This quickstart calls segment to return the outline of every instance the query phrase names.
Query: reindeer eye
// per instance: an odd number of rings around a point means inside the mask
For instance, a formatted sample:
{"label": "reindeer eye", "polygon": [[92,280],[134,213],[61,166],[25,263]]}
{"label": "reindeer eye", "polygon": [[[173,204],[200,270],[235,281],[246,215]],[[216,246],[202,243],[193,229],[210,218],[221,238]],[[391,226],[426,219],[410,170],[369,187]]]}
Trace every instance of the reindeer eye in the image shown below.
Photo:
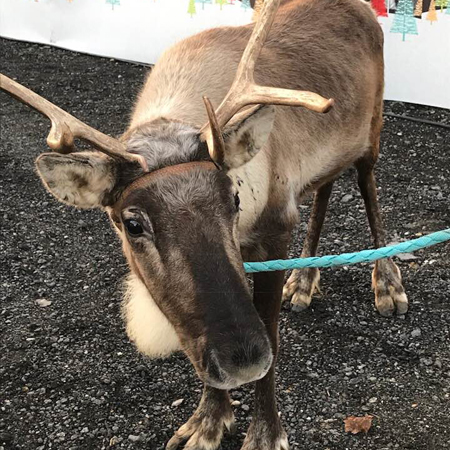
{"label": "reindeer eye", "polygon": [[143,234],[143,228],[141,224],[136,220],[132,219],[124,220],[124,224],[128,232],[131,236],[138,236],[142,234]]}
{"label": "reindeer eye", "polygon": [[239,211],[240,201],[239,195],[237,192],[234,197],[236,210]]}

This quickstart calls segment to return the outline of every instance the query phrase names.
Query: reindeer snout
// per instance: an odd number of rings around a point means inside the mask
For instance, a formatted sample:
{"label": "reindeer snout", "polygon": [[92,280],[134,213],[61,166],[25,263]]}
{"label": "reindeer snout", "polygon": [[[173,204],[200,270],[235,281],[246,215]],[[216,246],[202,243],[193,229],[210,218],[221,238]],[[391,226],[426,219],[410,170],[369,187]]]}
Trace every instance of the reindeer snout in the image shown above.
{"label": "reindeer snout", "polygon": [[207,378],[205,382],[213,387],[221,389],[231,389],[263,378],[271,367],[273,360],[273,356],[270,344],[266,335],[261,336],[246,336],[217,346],[209,352],[207,364]]}

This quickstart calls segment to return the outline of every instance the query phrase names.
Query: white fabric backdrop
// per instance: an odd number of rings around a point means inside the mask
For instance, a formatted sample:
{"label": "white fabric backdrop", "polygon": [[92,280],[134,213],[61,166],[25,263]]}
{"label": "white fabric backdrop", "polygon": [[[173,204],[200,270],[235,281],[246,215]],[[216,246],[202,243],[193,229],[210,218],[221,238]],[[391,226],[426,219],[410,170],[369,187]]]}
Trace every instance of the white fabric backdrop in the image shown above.
{"label": "white fabric backdrop", "polygon": [[[244,4],[236,0],[0,0],[0,36],[21,40],[48,44],[82,52],[146,63],[153,64],[164,49],[184,37],[213,26],[246,24],[251,21],[252,10],[245,7],[249,0],[244,0]],[[378,18],[385,33],[386,86],[385,98],[390,99],[450,108],[450,13],[445,9],[437,12],[437,21],[426,20],[426,14],[416,20],[418,34],[405,34],[390,33],[395,14]]]}

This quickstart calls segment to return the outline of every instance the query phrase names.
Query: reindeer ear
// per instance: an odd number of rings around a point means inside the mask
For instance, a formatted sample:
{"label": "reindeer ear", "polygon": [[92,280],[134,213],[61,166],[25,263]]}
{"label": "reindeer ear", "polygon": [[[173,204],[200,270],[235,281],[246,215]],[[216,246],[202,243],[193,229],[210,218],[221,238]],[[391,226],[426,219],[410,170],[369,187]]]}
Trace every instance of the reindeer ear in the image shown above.
{"label": "reindeer ear", "polygon": [[275,108],[271,105],[258,105],[242,112],[235,116],[225,129],[223,134],[225,145],[224,165],[229,169],[236,168],[250,161],[261,149],[267,141],[273,126],[275,115]]}
{"label": "reindeer ear", "polygon": [[37,171],[44,185],[59,201],[81,208],[92,208],[106,206],[106,200],[116,184],[117,170],[115,161],[111,158],[97,152],[80,152],[66,155],[55,153],[45,153],[38,157],[36,161]]}

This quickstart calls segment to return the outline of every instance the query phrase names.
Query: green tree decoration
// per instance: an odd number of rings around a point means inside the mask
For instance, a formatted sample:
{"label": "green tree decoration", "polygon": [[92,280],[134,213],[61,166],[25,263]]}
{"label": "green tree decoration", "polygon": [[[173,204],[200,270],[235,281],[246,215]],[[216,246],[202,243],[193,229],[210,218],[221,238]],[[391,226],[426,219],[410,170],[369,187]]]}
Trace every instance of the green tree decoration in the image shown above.
{"label": "green tree decoration", "polygon": [[418,18],[421,18],[423,11],[423,0],[418,0],[418,1],[415,8],[414,12],[414,16]]}
{"label": "green tree decoration", "polygon": [[416,20],[413,15],[414,11],[414,6],[412,0],[400,0],[397,6],[394,21],[390,33],[402,33],[404,42],[406,39],[406,34],[417,35],[418,33]]}
{"label": "green tree decoration", "polygon": [[189,14],[191,15],[191,19],[196,13],[195,0],[189,0],[188,13]]}
{"label": "green tree decoration", "polygon": [[223,5],[226,5],[228,2],[228,0],[216,0],[215,3],[220,5],[220,8],[222,11]]}
{"label": "green tree decoration", "polygon": [[430,21],[431,26],[433,22],[438,20],[437,17],[435,0],[432,0],[430,4],[429,11],[427,15],[426,20]]}
{"label": "green tree decoration", "polygon": [[120,6],[120,0],[106,0],[107,5],[108,4],[111,4],[113,10],[114,10],[114,6]]}
{"label": "green tree decoration", "polygon": [[245,9],[246,10],[250,8],[251,8],[250,0],[241,0],[241,7]]}
{"label": "green tree decoration", "polygon": [[439,6],[440,8],[441,13],[443,13],[444,8],[448,6],[448,4],[449,0],[436,0],[435,2],[435,6]]}
{"label": "green tree decoration", "polygon": [[196,3],[200,3],[202,4],[202,8],[204,11],[205,6],[203,5],[207,4],[211,4],[212,2],[212,0],[195,0]]}

